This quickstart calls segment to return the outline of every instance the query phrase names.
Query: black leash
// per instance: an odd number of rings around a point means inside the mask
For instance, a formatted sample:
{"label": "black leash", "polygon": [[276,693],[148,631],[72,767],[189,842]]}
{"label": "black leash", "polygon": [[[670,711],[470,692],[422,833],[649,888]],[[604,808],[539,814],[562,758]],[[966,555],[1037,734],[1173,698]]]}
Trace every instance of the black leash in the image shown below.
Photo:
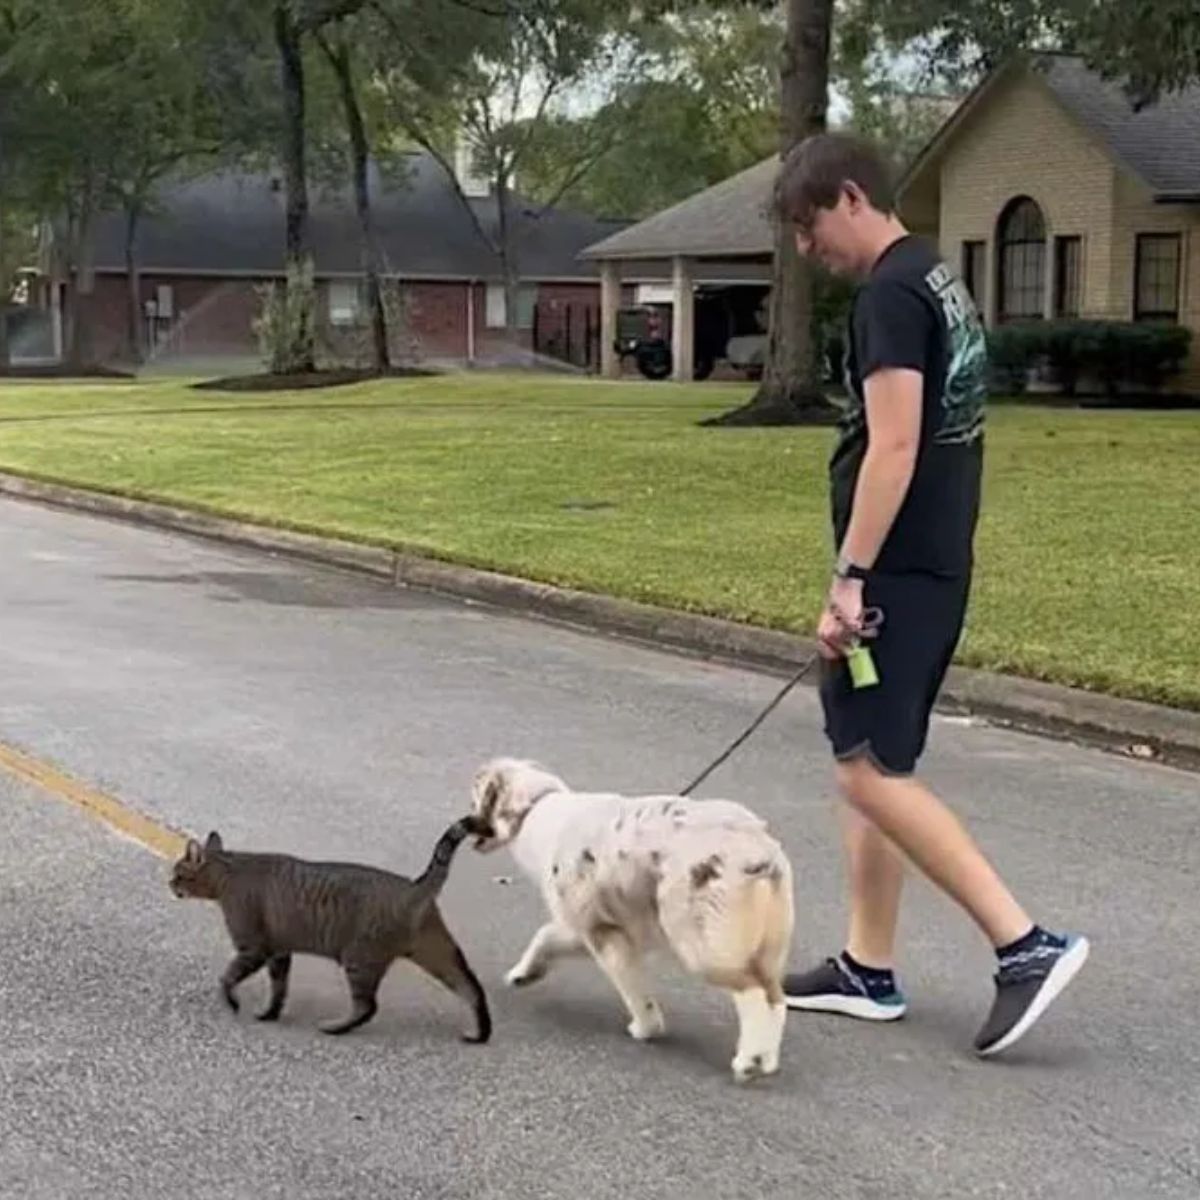
{"label": "black leash", "polygon": [[686,797],[719,766],[727,760],[754,732],[796,685],[800,683],[819,659],[819,653],[814,652],[811,656],[762,711],[749,727],[713,762],[695,779],[678,794]]}

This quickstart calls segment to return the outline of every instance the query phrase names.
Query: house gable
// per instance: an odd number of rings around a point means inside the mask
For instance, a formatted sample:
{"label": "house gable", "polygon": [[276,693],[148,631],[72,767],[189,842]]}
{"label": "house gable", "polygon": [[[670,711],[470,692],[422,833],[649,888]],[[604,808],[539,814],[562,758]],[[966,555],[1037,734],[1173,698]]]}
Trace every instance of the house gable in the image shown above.
{"label": "house gable", "polygon": [[[1081,313],[1108,317],[1111,313],[1111,242],[1117,169],[1111,158],[1061,105],[1041,80],[1028,71],[1009,74],[962,123],[937,160],[938,231],[943,254],[956,266],[961,265],[964,242],[985,242],[986,281],[981,299],[991,320],[997,314],[996,253],[997,222],[1006,205],[1025,195],[1037,203],[1045,222],[1048,246],[1058,237],[1082,238]],[[1052,255],[1046,255],[1046,270],[1053,270]]]}

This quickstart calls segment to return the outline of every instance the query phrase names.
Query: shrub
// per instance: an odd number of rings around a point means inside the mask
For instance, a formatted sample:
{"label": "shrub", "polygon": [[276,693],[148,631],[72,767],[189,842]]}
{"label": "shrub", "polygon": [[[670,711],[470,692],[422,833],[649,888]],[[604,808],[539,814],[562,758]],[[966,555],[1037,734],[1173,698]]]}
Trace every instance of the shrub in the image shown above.
{"label": "shrub", "polygon": [[1061,320],[1005,325],[988,333],[993,389],[1000,392],[1023,393],[1031,370],[1044,364],[1065,395],[1075,396],[1081,388],[1113,397],[1125,392],[1154,392],[1181,369],[1191,344],[1191,330],[1175,324],[1086,320]]}

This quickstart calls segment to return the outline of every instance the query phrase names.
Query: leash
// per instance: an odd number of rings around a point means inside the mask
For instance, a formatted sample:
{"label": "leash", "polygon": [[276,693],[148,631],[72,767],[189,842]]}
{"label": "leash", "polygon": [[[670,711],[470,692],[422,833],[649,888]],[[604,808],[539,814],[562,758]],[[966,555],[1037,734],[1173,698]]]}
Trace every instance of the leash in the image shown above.
{"label": "leash", "polygon": [[716,759],[697,777],[680,792],[680,796],[687,796],[714,771],[721,765],[753,734],[766,718],[804,678],[816,663],[820,653],[814,653],[790,679],[745,731]]}
{"label": "leash", "polygon": [[[732,755],[761,725],[770,714],[797,685],[803,680],[820,658],[820,651],[815,651],[804,663],[737,739],[678,794],[686,797]],[[856,635],[855,646],[859,637],[874,638],[883,622],[883,611],[878,608],[869,608],[864,610]],[[835,615],[841,620],[841,614],[835,610]],[[849,623],[842,621],[846,628],[850,628]]]}

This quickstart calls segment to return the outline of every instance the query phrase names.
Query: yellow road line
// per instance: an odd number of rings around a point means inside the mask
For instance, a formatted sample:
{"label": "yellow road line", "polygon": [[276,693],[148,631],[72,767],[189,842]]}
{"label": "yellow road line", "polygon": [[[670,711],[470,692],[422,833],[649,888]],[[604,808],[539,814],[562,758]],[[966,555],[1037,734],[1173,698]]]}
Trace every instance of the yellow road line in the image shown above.
{"label": "yellow road line", "polygon": [[65,774],[53,766],[0,742],[0,768],[17,778],[33,785],[80,809],[119,833],[132,839],[163,858],[174,859],[182,853],[187,840],[186,836],[138,812],[116,798],[94,789]]}

